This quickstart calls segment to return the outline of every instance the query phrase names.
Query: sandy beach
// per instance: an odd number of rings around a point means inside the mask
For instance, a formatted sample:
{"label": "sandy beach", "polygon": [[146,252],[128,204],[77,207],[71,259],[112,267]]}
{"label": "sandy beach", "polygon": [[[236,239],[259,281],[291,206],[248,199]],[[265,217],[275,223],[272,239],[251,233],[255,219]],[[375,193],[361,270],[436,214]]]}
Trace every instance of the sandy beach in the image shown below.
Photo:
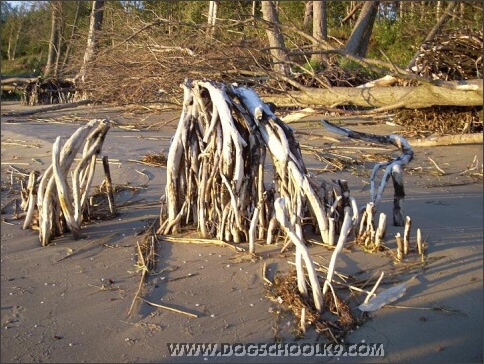
{"label": "sandy beach", "polygon": [[[251,363],[340,362],[483,363],[483,177],[474,176],[468,168],[476,155],[482,167],[483,145],[414,147],[415,157],[404,173],[406,195],[403,212],[412,219],[411,244],[415,244],[416,229],[420,228],[426,244],[426,265],[422,268],[415,252],[398,264],[388,252],[369,253],[355,244],[348,244],[335,265],[339,273],[364,279],[380,275],[395,276],[394,284],[409,281],[403,297],[374,312],[345,339],[347,344],[382,344],[385,356],[237,356],[171,356],[167,343],[261,344],[280,343],[326,343],[330,341],[309,328],[304,338],[296,339],[292,333],[296,323],[289,313],[279,313],[281,306],[267,298],[262,269],[265,263],[269,280],[278,272],[287,273],[292,269],[293,248],[280,252],[283,245],[256,244],[256,258],[216,244],[188,244],[161,240],[158,253],[157,274],[150,276],[143,288],[143,299],[191,313],[195,317],[153,306],[140,299],[136,300],[132,314],[127,315],[141,281],[137,265],[136,246],[149,224],[158,218],[166,181],[166,168],[141,164],[141,158],[148,154],[167,153],[178,122],[179,111],[133,114],[117,107],[87,106],[23,116],[7,116],[8,112],[30,110],[16,103],[4,102],[2,106],[1,131],[2,218],[1,229],[1,363],[8,363],[201,363],[246,362]],[[115,123],[108,133],[101,153],[109,157],[113,184],[127,187],[116,196],[119,214],[113,219],[94,221],[82,227],[85,238],[77,241],[68,233],[45,248],[41,246],[37,231],[22,229],[23,219],[15,219],[11,199],[20,197],[18,183],[12,180],[21,172],[44,171],[51,162],[52,144],[57,136],[66,138],[92,118],[109,118]],[[396,155],[396,149],[386,146],[381,148],[333,134],[311,121],[292,124],[298,143],[321,148],[338,146],[340,153],[360,160],[369,154]],[[341,171],[324,171],[326,165],[307,149],[303,153],[307,168],[315,180],[346,179],[357,204],[364,207],[370,196],[368,185],[372,162],[367,162],[368,169],[346,168]],[[401,127],[380,123],[348,126],[356,130],[382,134],[398,132]],[[332,250],[314,243],[309,249],[314,261],[327,266]],[[380,210],[391,216],[393,200],[391,181],[385,192]],[[404,230],[389,224],[385,245],[395,251],[395,234]],[[101,163],[97,167],[93,186],[99,186],[104,177]],[[355,296],[351,300],[361,303],[365,296]],[[388,283],[378,289],[377,293],[393,285]],[[247,250],[246,242],[239,245]]]}

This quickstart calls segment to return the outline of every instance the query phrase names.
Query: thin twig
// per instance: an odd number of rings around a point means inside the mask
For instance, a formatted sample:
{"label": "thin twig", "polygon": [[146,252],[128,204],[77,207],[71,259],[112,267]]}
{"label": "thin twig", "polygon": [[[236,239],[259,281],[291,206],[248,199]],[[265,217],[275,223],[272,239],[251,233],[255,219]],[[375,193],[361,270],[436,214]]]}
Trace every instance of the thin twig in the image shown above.
{"label": "thin twig", "polygon": [[440,168],[434,160],[430,157],[428,157],[428,160],[433,163],[437,170],[444,175],[446,174],[446,172]]}
{"label": "thin twig", "polygon": [[143,298],[139,297],[141,300],[152,306],[165,309],[170,311],[186,315],[190,317],[198,318],[199,316],[196,314],[195,314],[185,311],[177,309],[164,305],[154,303],[147,300]]}

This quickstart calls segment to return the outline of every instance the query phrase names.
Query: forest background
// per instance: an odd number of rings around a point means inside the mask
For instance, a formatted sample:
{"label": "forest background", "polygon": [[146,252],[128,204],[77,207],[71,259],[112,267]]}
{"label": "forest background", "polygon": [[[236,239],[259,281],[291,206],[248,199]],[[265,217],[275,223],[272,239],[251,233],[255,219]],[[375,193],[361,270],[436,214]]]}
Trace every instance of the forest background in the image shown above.
{"label": "forest background", "polygon": [[[423,41],[455,32],[466,33],[482,32],[482,2],[414,1],[68,1],[36,1],[14,2],[2,1],[1,6],[1,38],[2,78],[15,76],[32,77],[56,77],[80,80],[92,100],[122,104],[179,104],[181,99],[181,84],[185,78],[209,78],[229,82],[239,82],[275,93],[307,87],[326,88],[337,86],[353,86],[410,68],[413,64]],[[475,78],[482,78],[482,56],[476,60]]]}

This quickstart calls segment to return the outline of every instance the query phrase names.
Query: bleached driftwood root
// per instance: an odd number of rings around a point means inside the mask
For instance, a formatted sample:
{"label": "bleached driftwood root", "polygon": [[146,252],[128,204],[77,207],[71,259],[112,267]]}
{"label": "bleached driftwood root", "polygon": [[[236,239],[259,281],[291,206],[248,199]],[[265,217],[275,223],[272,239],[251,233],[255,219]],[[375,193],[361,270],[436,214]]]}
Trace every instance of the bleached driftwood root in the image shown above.
{"label": "bleached driftwood root", "polygon": [[[187,80],[182,86],[184,90],[183,110],[167,157],[167,182],[165,190],[166,207],[161,214],[158,234],[172,234],[180,232],[183,225],[195,224],[202,238],[214,238],[235,243],[249,241],[251,253],[255,248],[255,240],[273,241],[281,227],[274,215],[274,202],[277,197],[285,198],[295,231],[301,239],[303,234],[302,219],[306,217],[311,218],[324,243],[330,242],[328,220],[331,209],[326,198],[327,192],[313,183],[306,170],[301,151],[291,128],[281,121],[252,89],[235,85],[229,87],[224,84],[211,81]],[[272,163],[273,176],[271,185],[266,182],[267,155]],[[336,214],[333,218],[342,219],[343,215]]]}
{"label": "bleached driftwood root", "polygon": [[[369,202],[373,203],[374,214],[378,208],[385,188],[390,177],[393,179],[394,192],[393,221],[393,226],[404,226],[404,221],[402,211],[402,205],[405,195],[403,179],[403,169],[413,158],[414,154],[413,150],[408,142],[404,137],[395,134],[385,135],[377,135],[353,131],[349,129],[335,125],[326,120],[321,120],[323,126],[333,132],[353,138],[383,144],[391,144],[397,147],[402,153],[401,155],[389,162],[379,163],[375,164],[370,179],[371,194]],[[385,169],[378,189],[375,188],[375,179],[378,171],[383,168]]]}
{"label": "bleached driftwood root", "polygon": [[37,179],[40,174],[36,171],[32,171],[29,176],[27,188],[22,195],[22,200],[21,208],[26,211],[26,215],[22,229],[27,229],[31,225],[33,218],[35,210],[37,193]]}
{"label": "bleached driftwood root", "polygon": [[[39,236],[42,246],[46,246],[56,237],[61,235],[67,229],[71,231],[76,239],[82,236],[80,232],[82,220],[82,212],[86,204],[87,196],[95,170],[96,159],[101,151],[106,134],[110,127],[109,121],[93,119],[86,125],[79,128],[65,143],[61,148],[61,138],[59,136],[53,144],[52,163],[41,177],[37,190],[37,205],[39,217]],[[82,156],[80,161],[74,169],[72,173],[71,187],[68,181],[69,173],[75,158],[82,148]]]}
{"label": "bleached driftwood root", "polygon": [[317,310],[321,311],[323,307],[323,297],[315,268],[308,251],[307,247],[294,230],[294,226],[290,223],[284,199],[282,198],[277,198],[275,202],[275,214],[278,221],[285,230],[289,237],[296,246],[296,264],[298,287],[300,294],[307,295],[307,289],[305,280],[305,276],[302,264],[301,257],[305,264],[312,290],[314,303]]}
{"label": "bleached driftwood root", "polygon": [[[325,282],[324,283],[322,295],[324,297],[327,291],[328,287],[333,290],[331,284],[332,278],[334,274],[336,261],[338,254],[342,251],[351,227],[351,219],[350,215],[348,211],[346,211],[344,217],[343,223],[340,235],[335,249],[332,254]],[[334,301],[337,302],[337,300]]]}
{"label": "bleached driftwood root", "polygon": [[345,240],[351,226],[357,224],[359,217],[356,202],[351,197],[345,181],[340,181],[338,186],[314,183],[306,169],[299,146],[292,129],[276,116],[271,108],[252,89],[209,81],[186,80],[182,86],[184,90],[183,110],[167,157],[167,180],[160,217],[160,227],[156,233],[166,235],[179,233],[184,226],[196,225],[201,238],[210,238],[232,243],[249,242],[249,253],[255,253],[256,240],[272,243],[280,236],[294,243],[299,293],[307,296],[306,276],[307,272],[316,309],[320,311],[323,305],[321,288],[305,242],[303,223],[308,221],[324,243],[333,245],[342,227]]}

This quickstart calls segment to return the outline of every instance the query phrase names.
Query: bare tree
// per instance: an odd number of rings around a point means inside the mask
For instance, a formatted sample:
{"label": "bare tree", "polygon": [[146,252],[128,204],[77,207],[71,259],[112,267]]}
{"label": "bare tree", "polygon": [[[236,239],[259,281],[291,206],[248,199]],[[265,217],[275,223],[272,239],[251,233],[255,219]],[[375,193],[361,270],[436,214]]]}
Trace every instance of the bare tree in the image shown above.
{"label": "bare tree", "polygon": [[365,57],[378,10],[379,6],[379,1],[369,1],[364,3],[362,9],[348,41],[346,45],[346,52],[354,56]]}
{"label": "bare tree", "polygon": [[281,30],[279,26],[278,16],[274,1],[261,1],[262,9],[263,19],[272,25],[266,31],[273,61],[275,71],[284,75],[289,75],[289,66],[287,65],[288,57],[284,42],[284,38]]}
{"label": "bare tree", "polygon": [[67,44],[63,60],[61,66],[60,64],[60,69],[61,71],[65,68],[69,61],[70,54],[71,48],[72,46],[77,33],[78,24],[79,18],[79,14],[81,5],[81,1],[76,1],[76,10],[74,19],[73,23],[69,40]]}
{"label": "bare tree", "polygon": [[87,69],[89,63],[93,58],[95,54],[98,43],[98,34],[102,28],[104,7],[104,1],[94,0],[92,2],[92,9],[90,19],[90,24],[88,36],[86,49],[84,55],[83,62],[80,69],[79,73],[76,75],[75,80],[77,82],[84,82]]}
{"label": "bare tree", "polygon": [[208,23],[207,36],[211,38],[212,37],[214,36],[217,16],[218,5],[218,1],[209,1],[208,19]]}
{"label": "bare tree", "polygon": [[313,14],[313,1],[306,1],[305,3],[305,7],[303,25],[305,30],[309,28]]}
{"label": "bare tree", "polygon": [[[328,36],[327,31],[327,4],[326,0],[320,0],[318,1],[313,1],[313,38],[319,41],[315,45],[315,51],[318,47],[318,43],[326,41]],[[316,53],[311,56],[311,60],[319,63],[326,64],[327,62],[327,58],[324,54]]]}
{"label": "bare tree", "polygon": [[44,73],[44,77],[48,77],[52,75],[57,77],[57,64],[59,57],[60,52],[61,32],[62,10],[62,1],[50,1],[51,13],[51,34],[49,44],[49,48],[46,65]]}

